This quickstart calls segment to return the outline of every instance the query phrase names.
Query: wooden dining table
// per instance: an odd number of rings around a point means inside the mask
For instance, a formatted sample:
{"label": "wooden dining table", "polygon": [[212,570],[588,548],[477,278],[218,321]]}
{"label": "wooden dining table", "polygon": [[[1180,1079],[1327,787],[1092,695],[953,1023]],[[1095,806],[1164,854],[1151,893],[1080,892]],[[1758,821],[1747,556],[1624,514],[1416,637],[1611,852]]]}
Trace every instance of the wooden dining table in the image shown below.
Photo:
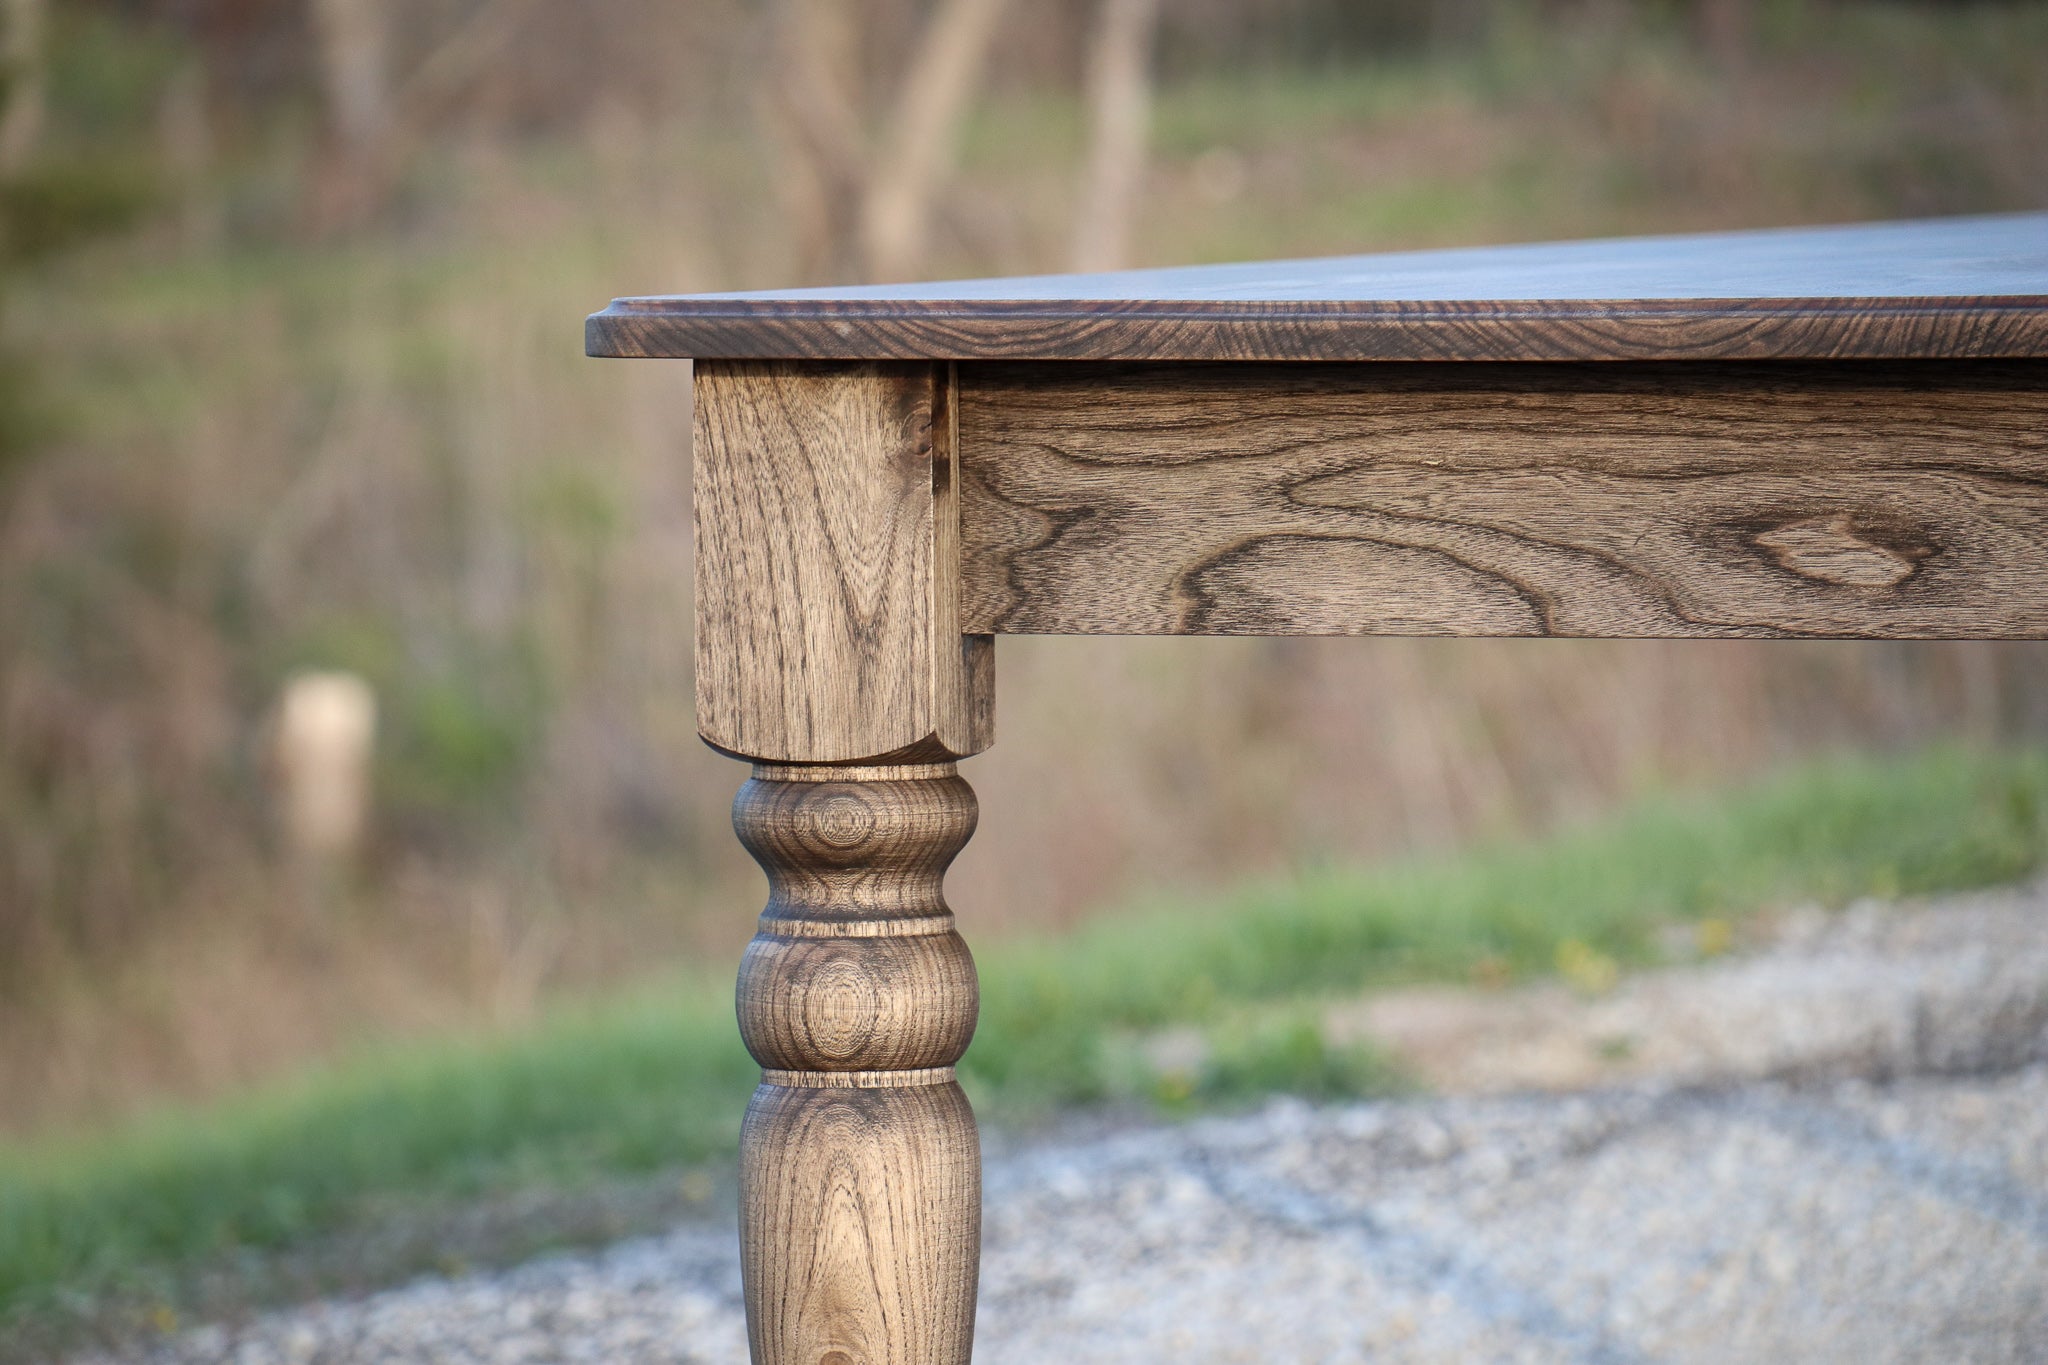
{"label": "wooden dining table", "polygon": [[974,832],[976,801],[954,766],[994,740],[994,637],[1003,634],[1367,635],[1984,639],[2048,637],[2048,213],[875,287],[621,298],[586,321],[589,354],[694,361],[695,698],[702,739],[753,766],[733,805],[737,834],[768,875],[769,899],[739,972],[738,1027],[764,1073],[742,1130],[740,1239],[751,1351],[759,1365],[960,1365],[971,1354],[980,1240],[980,1161],[975,1119],[954,1075],[976,1027],[976,970],[941,889],[946,867]]}

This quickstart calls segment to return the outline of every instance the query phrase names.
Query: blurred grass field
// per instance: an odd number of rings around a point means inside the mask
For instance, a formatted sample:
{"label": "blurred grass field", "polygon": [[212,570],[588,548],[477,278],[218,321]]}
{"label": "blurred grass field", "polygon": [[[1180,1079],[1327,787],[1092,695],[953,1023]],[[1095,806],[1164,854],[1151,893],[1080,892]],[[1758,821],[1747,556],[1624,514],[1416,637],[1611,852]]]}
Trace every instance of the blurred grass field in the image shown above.
{"label": "blurred grass field", "polygon": [[[1491,990],[1590,960],[1631,967],[1658,959],[1659,930],[1675,924],[1735,925],[1763,911],[2007,883],[2039,870],[2048,851],[2048,753],[1989,756],[1951,748],[1897,761],[1831,761],[1720,796],[1666,796],[1544,841],[1500,843],[1455,856],[1326,869],[1202,897],[1139,906],[1058,936],[996,940],[982,950],[983,1022],[961,1073],[985,1123],[1024,1127],[1074,1105],[1174,1112],[1281,1092],[1331,1097],[1394,1091],[1405,1081],[1370,1051],[1324,1039],[1316,1005],[1380,986],[1420,981],[1484,982]],[[117,1129],[0,1147],[0,1320],[28,1337],[69,1316],[142,1318],[185,1301],[195,1269],[332,1235],[395,1203],[493,1197],[533,1187],[567,1189],[729,1158],[757,1072],[736,1039],[726,981],[686,975],[557,1013],[527,1030],[374,1051],[225,1105],[163,1113]],[[1158,1069],[1131,1040],[1170,1024],[1204,1029],[1211,1045],[1197,1075]],[[369,1283],[422,1267],[401,1261],[355,1269]]]}
{"label": "blurred grass field", "polygon": [[[126,176],[92,211],[141,215],[77,248],[7,260],[0,374],[33,417],[0,468],[0,1303],[42,1316],[177,1300],[193,1266],[326,1237],[384,1199],[470,1197],[724,1160],[751,1076],[730,1019],[730,977],[760,894],[726,814],[742,770],[699,745],[690,712],[688,386],[684,367],[585,361],[578,323],[611,295],[802,283],[775,145],[756,109],[762,40],[735,4],[605,10],[645,63],[540,119],[447,127],[414,149],[382,213],[339,229],[307,226],[321,147],[310,109],[279,96],[196,152],[165,133],[201,48],[106,5],[57,16],[52,157]],[[1374,1056],[1323,1045],[1314,1000],[1396,981],[1510,977],[1648,961],[1660,922],[2012,879],[2040,861],[2048,650],[2034,644],[1011,639],[1000,643],[998,746],[969,767],[984,820],[948,885],[984,967],[985,1021],[966,1073],[986,1116],[1023,1123],[1069,1104],[1192,1106],[1279,1088],[1334,1095],[1401,1084]],[[1676,6],[1505,0],[1465,7],[1441,41],[1193,59],[1167,34],[1133,264],[1151,265],[1531,239],[2048,208],[2048,4],[1769,1],[1741,54],[1704,49]],[[1020,8],[962,142],[921,274],[1063,269],[1086,123],[1052,14]],[[280,849],[266,733],[281,682],[302,667],[353,671],[380,702],[374,834],[359,864],[309,885]],[[1157,1075],[1133,1040],[1170,1024],[1210,1035],[1200,1074]],[[509,76],[566,87],[542,27],[504,61]],[[624,24],[682,25],[641,44]]]}
{"label": "blurred grass field", "polygon": [[[310,135],[288,119],[221,151],[201,179],[158,184],[159,210],[136,229],[9,274],[4,335],[30,366],[47,433],[9,469],[0,519],[0,643],[8,663],[0,774],[0,1129],[21,1132],[228,1092],[368,1042],[520,1022],[653,969],[724,971],[745,935],[751,870],[725,828],[736,770],[698,745],[689,713],[687,387],[683,368],[580,359],[577,321],[614,293],[788,283],[795,267],[772,149],[746,96],[750,38],[691,52],[682,102],[659,113],[600,99],[583,122],[518,137],[458,133],[420,147],[384,218],[337,235],[295,229]],[[986,817],[953,882],[980,930],[1058,927],[1151,892],[1547,829],[1653,785],[1730,781],[1804,754],[2048,733],[2047,653],[2035,645],[1004,640],[998,746],[976,769]],[[1247,66],[1181,63],[1160,86],[1138,264],[2039,206],[2048,180],[2048,6],[1774,3],[1741,63],[1708,53],[1663,9],[1497,4],[1451,44]],[[1083,125],[1074,91],[1020,63],[973,110],[927,266],[933,275],[1061,267]],[[281,681],[306,666],[358,673],[381,704],[374,841],[359,868],[310,896],[279,849],[265,730]],[[180,52],[104,17],[76,29],[51,99],[115,140]]]}

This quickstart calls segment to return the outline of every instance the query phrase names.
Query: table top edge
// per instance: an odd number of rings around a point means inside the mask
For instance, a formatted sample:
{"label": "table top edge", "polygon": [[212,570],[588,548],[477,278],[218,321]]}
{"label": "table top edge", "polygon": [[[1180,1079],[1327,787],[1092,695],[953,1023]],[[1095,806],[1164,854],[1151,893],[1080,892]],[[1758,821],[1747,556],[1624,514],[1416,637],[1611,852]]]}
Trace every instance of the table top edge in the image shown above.
{"label": "table top edge", "polygon": [[2012,359],[2048,357],[2048,292],[2027,295],[1830,298],[1433,301],[978,301],[971,306],[926,306],[891,300],[828,302],[806,300],[622,299],[586,319],[587,354],[617,358],[876,360],[1311,361],[1582,361],[1704,359]]}

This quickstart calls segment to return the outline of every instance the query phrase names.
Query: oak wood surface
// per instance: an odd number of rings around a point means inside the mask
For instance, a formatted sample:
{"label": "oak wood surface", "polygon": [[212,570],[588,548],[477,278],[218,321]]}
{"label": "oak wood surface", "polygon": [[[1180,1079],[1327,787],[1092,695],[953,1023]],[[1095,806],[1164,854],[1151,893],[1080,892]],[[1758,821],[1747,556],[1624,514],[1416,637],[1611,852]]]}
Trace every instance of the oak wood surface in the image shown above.
{"label": "oak wood surface", "polygon": [[777,362],[705,362],[695,371],[696,685],[700,734],[723,751],[758,760],[808,763],[965,756],[988,746],[992,723],[992,659],[987,638],[962,637],[957,604],[958,519],[954,413],[948,367],[929,364],[797,364]]}
{"label": "oak wood surface", "polygon": [[596,356],[1146,360],[1538,360],[2008,358],[2048,356],[2048,213],[1423,252],[1162,270],[753,293],[621,298],[587,321],[586,346]]}
{"label": "oak wood surface", "polygon": [[964,1365],[971,1348],[979,1236],[979,1138],[953,1069],[972,1037],[978,1004],[973,962],[943,897],[943,872],[974,830],[974,797],[949,763],[992,740],[992,632],[2005,636],[2048,631],[2048,275],[2048,215],[876,289],[621,300],[587,323],[592,354],[696,357],[697,717],[707,743],[757,764],[734,806],[736,830],[769,877],[770,899],[739,972],[739,1026],[764,1075],[742,1134],[741,1238],[751,1349],[760,1365]]}
{"label": "oak wood surface", "polygon": [[960,366],[964,629],[1014,633],[1384,634],[1643,636],[1778,635],[1985,638],[2048,636],[2048,364],[2024,362],[1887,365]]}
{"label": "oak wood surface", "polygon": [[739,974],[738,1011],[743,1038],[765,1073],[742,1128],[741,1243],[751,1349],[756,1365],[966,1365],[972,1345],[980,1224],[979,1145],[974,1118],[953,1072],[973,1033],[978,1001],[974,964],[943,897],[943,872],[974,832],[973,792],[948,763],[895,767],[758,765],[734,802],[735,830],[769,877],[770,897]]}

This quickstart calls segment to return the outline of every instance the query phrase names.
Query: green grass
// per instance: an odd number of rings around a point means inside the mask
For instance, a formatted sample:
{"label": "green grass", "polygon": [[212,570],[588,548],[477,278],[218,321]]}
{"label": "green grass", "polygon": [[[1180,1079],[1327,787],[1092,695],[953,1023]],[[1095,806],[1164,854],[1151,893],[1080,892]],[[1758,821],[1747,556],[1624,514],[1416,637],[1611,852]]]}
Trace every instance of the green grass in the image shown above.
{"label": "green grass", "polygon": [[[1482,964],[1490,977],[1543,974],[1579,953],[1635,965],[1651,960],[1657,929],[1673,922],[1723,919],[1801,899],[1838,905],[1861,895],[1911,895],[2019,879],[2039,865],[2048,849],[2048,754],[1992,758],[1942,751],[1904,760],[1837,760],[1727,795],[1656,798],[1599,825],[1539,841],[1482,849],[1457,857],[1363,869],[1333,868],[1196,904],[1141,907],[1054,942],[1009,946],[984,969],[983,1026],[967,1070],[998,1107],[1049,1106],[1110,1099],[1115,1074],[1103,1065],[1103,1041],[1112,1031],[1242,1019],[1241,1007],[1412,981],[1468,978]],[[1283,1038],[1264,1067],[1239,1054],[1237,1088],[1296,1089],[1329,1063]]]}
{"label": "green grass", "polygon": [[[1219,896],[1156,901],[1059,938],[983,945],[983,1028],[962,1072],[985,1116],[1013,1121],[1072,1105],[1148,1097],[1170,1107],[1278,1091],[1330,1095],[1383,1089],[1394,1080],[1371,1056],[1325,1046],[1309,1001],[1400,981],[1542,974],[1579,953],[1626,964],[1651,961],[1659,929],[1675,921],[1723,919],[1796,900],[1921,893],[2011,881],[2036,869],[2048,851],[2048,753],[1984,755],[1945,750],[1905,759],[1833,761],[1730,794],[1649,799],[1615,819],[1557,837],[1378,868],[1324,870]],[[276,1247],[345,1225],[374,1198],[479,1194],[540,1184],[565,1185],[725,1156],[755,1073],[736,1040],[726,982],[676,981],[628,1000],[561,1014],[525,1037],[412,1046],[230,1103],[58,1143],[0,1150],[0,1315],[85,1303],[104,1291],[153,1292],[194,1261],[242,1249]],[[1211,1040],[1199,1074],[1162,1083],[1134,1060],[1131,1038],[1167,1026],[1203,1029]]]}

